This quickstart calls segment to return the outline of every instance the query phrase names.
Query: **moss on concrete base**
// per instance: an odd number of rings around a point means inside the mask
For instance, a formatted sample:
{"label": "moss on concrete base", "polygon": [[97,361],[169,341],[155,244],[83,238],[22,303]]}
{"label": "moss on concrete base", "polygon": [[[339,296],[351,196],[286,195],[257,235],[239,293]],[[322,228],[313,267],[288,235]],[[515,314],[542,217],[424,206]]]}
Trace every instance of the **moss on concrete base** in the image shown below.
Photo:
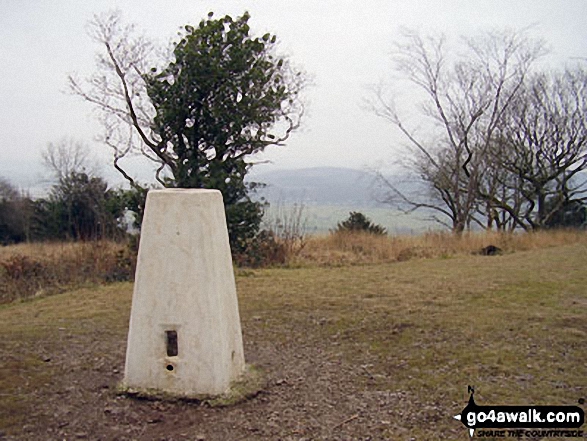
{"label": "moss on concrete base", "polygon": [[262,392],[266,384],[263,372],[252,365],[246,365],[245,370],[238,380],[232,383],[229,389],[223,394],[216,396],[204,395],[176,394],[156,389],[138,389],[129,387],[123,384],[118,385],[118,394],[125,395],[134,398],[148,400],[181,401],[190,401],[195,402],[212,407],[224,407],[236,405],[240,403],[255,397]]}

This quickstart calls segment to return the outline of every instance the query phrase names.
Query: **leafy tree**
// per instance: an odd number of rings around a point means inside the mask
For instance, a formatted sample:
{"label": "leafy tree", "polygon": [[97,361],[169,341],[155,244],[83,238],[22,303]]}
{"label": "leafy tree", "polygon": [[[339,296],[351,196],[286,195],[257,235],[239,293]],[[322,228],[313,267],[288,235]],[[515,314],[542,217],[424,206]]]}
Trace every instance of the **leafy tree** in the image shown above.
{"label": "leafy tree", "polygon": [[122,193],[108,188],[107,184],[102,178],[94,177],[82,172],[72,172],[67,176],[62,177],[56,185],[54,185],[48,198],[37,203],[37,219],[41,226],[37,234],[46,239],[89,240],[104,238],[116,238],[123,234],[123,220],[125,205]]}
{"label": "leafy tree", "polygon": [[123,190],[120,192],[122,199],[123,206],[128,210],[134,214],[134,218],[132,227],[138,230],[140,230],[144,214],[147,193],[149,189],[146,187],[136,186],[127,190]]}
{"label": "leafy tree", "polygon": [[366,232],[371,234],[380,235],[386,235],[386,229],[379,225],[372,223],[370,219],[363,214],[359,212],[350,212],[349,217],[344,221],[338,223],[337,226],[336,232]]}
{"label": "leafy tree", "polygon": [[[100,61],[100,71],[84,86],[71,77],[72,90],[101,109],[105,130],[104,141],[114,149],[114,166],[136,187],[135,182],[123,169],[119,161],[128,153],[137,150],[159,165],[155,175],[160,184],[169,187],[219,189],[223,195],[232,247],[238,249],[258,231],[263,206],[250,200],[251,187],[243,181],[251,166],[251,157],[271,145],[281,145],[299,125],[303,110],[298,96],[305,83],[303,75],[291,67],[287,59],[276,54],[276,37],[268,33],[260,37],[250,36],[249,13],[235,19],[227,16],[215,20],[211,14],[197,26],[185,26],[180,39],[175,45],[171,59],[158,63],[160,67],[146,68],[158,64],[149,58],[151,46],[142,38],[132,38],[132,29],[121,26],[118,14],[99,17],[93,22],[94,37],[103,45],[105,52]],[[132,129],[128,137],[123,130],[128,127]]]}

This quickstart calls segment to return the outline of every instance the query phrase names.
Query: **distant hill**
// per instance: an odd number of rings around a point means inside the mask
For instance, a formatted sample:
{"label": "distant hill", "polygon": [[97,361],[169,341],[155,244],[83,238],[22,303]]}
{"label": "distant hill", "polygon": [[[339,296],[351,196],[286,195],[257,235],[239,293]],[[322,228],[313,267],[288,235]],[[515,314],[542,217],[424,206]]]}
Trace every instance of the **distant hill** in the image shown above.
{"label": "distant hill", "polygon": [[[426,210],[407,215],[395,210],[391,205],[379,202],[383,200],[384,192],[373,174],[358,169],[329,167],[277,170],[252,174],[248,181],[264,183],[266,187],[258,190],[255,199],[264,198],[271,204],[265,219],[270,223],[284,217],[293,215],[292,206],[303,206],[303,217],[306,222],[306,232],[313,234],[324,234],[336,227],[337,223],[348,217],[350,211],[361,211],[373,221],[384,226],[393,234],[403,234],[418,233],[437,226],[426,220]],[[386,176],[392,182],[406,194],[413,192],[419,187],[402,176]]]}
{"label": "distant hill", "polygon": [[377,202],[378,189],[373,175],[364,171],[346,168],[324,167],[282,170],[258,173],[251,177],[251,181],[265,183],[266,187],[258,191],[258,196],[263,197],[271,203],[303,203],[309,205],[340,205],[360,207],[373,207],[382,205]]}

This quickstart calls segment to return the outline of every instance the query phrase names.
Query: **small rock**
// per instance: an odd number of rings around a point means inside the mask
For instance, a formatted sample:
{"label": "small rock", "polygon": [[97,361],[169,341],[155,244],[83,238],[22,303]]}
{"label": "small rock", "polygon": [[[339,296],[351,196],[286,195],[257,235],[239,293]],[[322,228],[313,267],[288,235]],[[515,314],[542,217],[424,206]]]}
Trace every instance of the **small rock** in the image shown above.
{"label": "small rock", "polygon": [[104,409],[104,413],[106,414],[117,415],[121,413],[119,409],[115,408],[112,408],[108,407]]}

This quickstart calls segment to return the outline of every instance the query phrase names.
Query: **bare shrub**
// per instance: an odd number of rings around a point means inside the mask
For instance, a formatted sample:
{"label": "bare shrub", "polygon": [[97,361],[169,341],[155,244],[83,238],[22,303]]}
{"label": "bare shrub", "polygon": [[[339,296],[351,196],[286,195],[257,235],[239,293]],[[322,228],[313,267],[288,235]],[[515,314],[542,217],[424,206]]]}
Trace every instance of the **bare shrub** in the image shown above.
{"label": "bare shrub", "polygon": [[284,247],[287,256],[286,261],[289,262],[294,257],[300,254],[307,244],[307,219],[304,212],[305,208],[304,203],[296,203],[291,206],[286,206],[280,203],[275,210],[266,215],[267,219],[264,221],[267,229],[273,234],[274,238],[280,242]]}
{"label": "bare shrub", "polygon": [[42,280],[46,278],[47,268],[39,261],[27,256],[19,255],[14,255],[5,260],[0,262],[0,279],[2,279],[0,286],[0,302],[5,301],[10,301],[15,294],[21,298],[27,298],[36,293],[43,285]]}
{"label": "bare shrub", "polygon": [[285,265],[288,261],[288,251],[284,242],[275,237],[274,233],[267,230],[263,230],[256,236],[247,243],[244,252],[233,254],[234,263],[239,267],[243,267],[258,268]]}

